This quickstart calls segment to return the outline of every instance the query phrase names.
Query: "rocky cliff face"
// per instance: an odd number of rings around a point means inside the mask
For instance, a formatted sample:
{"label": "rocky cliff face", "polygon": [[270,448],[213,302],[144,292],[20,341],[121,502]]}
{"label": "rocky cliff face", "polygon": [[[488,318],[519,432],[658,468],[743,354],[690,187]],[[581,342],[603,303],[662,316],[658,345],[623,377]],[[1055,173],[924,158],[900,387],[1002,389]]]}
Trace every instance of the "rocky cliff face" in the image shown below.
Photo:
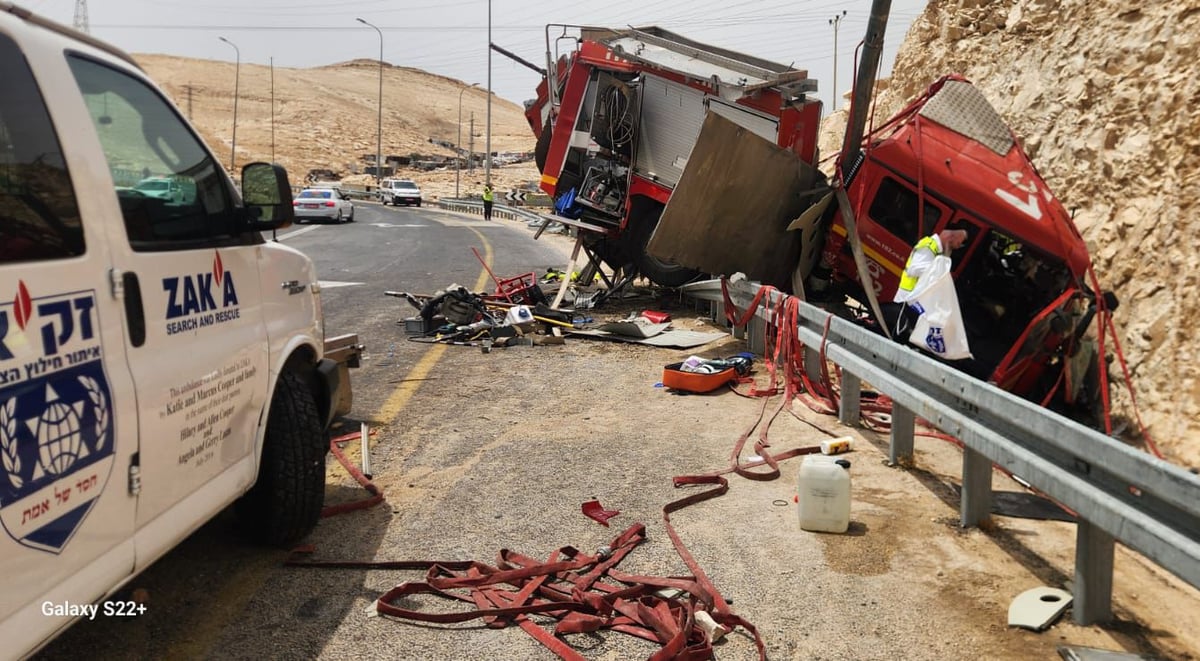
{"label": "rocky cliff face", "polygon": [[[1133,392],[1150,435],[1172,462],[1200,467],[1200,239],[1200,86],[1193,68],[1200,50],[1200,1],[1131,3],[1108,0],[932,0],[921,18],[913,24],[897,56],[891,78],[878,99],[877,123],[942,75],[957,72],[976,84],[1020,137],[1039,171],[1069,211],[1088,243],[1102,288],[1115,290],[1122,304],[1114,316],[1119,340],[1132,375]],[[1114,383],[1118,412],[1133,419],[1129,393]],[[1120,381],[1120,364],[1113,361],[1114,378]]]}

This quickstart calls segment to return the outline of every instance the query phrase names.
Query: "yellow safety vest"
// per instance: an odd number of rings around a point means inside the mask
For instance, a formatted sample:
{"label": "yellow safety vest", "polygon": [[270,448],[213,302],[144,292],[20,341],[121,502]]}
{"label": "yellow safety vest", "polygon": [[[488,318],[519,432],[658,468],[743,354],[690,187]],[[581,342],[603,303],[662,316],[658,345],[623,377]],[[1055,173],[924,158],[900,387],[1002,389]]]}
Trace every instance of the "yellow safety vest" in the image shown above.
{"label": "yellow safety vest", "polygon": [[489,188],[485,188],[482,196],[484,201],[488,201],[490,202],[494,200],[494,195],[493,190]]}
{"label": "yellow safety vest", "polygon": [[910,275],[908,271],[908,267],[911,263],[912,255],[922,248],[928,248],[935,256],[939,255],[939,244],[933,236],[926,236],[919,241],[914,247],[906,263],[905,269],[902,273],[899,285],[899,289],[909,292],[913,291],[919,278]]}

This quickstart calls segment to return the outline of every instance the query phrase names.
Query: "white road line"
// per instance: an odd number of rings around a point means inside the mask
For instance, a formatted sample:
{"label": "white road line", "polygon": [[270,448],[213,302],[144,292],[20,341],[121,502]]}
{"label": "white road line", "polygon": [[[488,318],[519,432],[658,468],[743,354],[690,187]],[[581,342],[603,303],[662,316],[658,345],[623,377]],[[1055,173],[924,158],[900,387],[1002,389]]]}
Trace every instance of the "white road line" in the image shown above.
{"label": "white road line", "polygon": [[314,231],[320,228],[320,225],[311,225],[300,227],[293,225],[294,230],[285,234],[276,236],[279,241],[285,241],[308,232]]}

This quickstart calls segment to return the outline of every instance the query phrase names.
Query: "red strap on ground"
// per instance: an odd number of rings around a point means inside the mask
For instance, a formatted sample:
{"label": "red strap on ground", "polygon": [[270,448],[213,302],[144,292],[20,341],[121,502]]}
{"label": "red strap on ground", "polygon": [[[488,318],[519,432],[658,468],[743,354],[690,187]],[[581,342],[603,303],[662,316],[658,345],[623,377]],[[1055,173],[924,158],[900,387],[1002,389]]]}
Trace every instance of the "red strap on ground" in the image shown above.
{"label": "red strap on ground", "polygon": [[581,509],[583,514],[607,527],[609,525],[608,520],[620,514],[620,512],[615,510],[605,510],[598,500],[591,500],[582,504]]}
{"label": "red strap on ground", "polygon": [[[496,566],[470,561],[311,562],[300,559],[298,550],[285,564],[289,566],[332,568],[425,570],[425,580],[402,583],[380,597],[375,607],[380,614],[420,622],[453,623],[482,619],[490,626],[501,627],[515,623],[561,658],[582,661],[583,657],[560,636],[610,629],[662,644],[662,648],[648,658],[654,661],[698,661],[712,658],[711,640],[695,622],[695,611],[701,607],[711,611],[714,620],[727,626],[743,626],[754,635],[762,659],[766,651],[756,630],[733,613],[689,554],[684,560],[697,577],[657,577],[629,575],[616,570],[616,565],[646,538],[643,524],[635,524],[613,539],[603,553],[587,554],[568,546],[556,550],[545,562],[508,550],[499,551]],[[424,594],[465,602],[474,608],[441,612],[427,612],[397,605],[404,597]],[[724,477],[704,477],[695,482],[716,481],[723,484],[718,490],[696,494],[667,505],[664,514],[724,492]],[[668,598],[654,594],[665,587],[684,590],[686,597]],[[540,616],[557,621],[552,633],[528,616]],[[672,539],[681,547],[672,528]]]}
{"label": "red strap on ground", "polygon": [[372,495],[367,499],[327,506],[322,509],[321,518],[324,518],[347,512],[373,507],[384,500],[384,496],[381,490],[377,487],[363,474],[359,468],[353,465],[341,450],[339,444],[362,438],[361,431],[349,433],[330,440],[330,450],[351,476]]}

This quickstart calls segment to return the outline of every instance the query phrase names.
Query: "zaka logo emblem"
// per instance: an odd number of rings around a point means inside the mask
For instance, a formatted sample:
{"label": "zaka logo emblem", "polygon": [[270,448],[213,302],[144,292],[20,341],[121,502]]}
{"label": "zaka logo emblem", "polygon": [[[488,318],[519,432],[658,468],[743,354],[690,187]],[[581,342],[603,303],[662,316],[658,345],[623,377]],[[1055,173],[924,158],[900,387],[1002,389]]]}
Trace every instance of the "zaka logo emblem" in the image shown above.
{"label": "zaka logo emblem", "polygon": [[945,354],[946,350],[946,346],[942,327],[937,327],[931,326],[929,329],[925,339],[926,346],[933,352],[940,355]]}
{"label": "zaka logo emblem", "polygon": [[32,298],[24,282],[20,282],[13,301],[0,302],[0,522],[9,536],[25,546],[54,553],[60,552],[79,529],[109,479],[115,459],[111,392],[104,369],[94,290]]}
{"label": "zaka logo emblem", "polygon": [[215,253],[211,272],[162,278],[162,284],[168,300],[165,313],[167,335],[173,335],[231,321],[240,318],[239,302],[233,274],[225,269],[219,251]]}

